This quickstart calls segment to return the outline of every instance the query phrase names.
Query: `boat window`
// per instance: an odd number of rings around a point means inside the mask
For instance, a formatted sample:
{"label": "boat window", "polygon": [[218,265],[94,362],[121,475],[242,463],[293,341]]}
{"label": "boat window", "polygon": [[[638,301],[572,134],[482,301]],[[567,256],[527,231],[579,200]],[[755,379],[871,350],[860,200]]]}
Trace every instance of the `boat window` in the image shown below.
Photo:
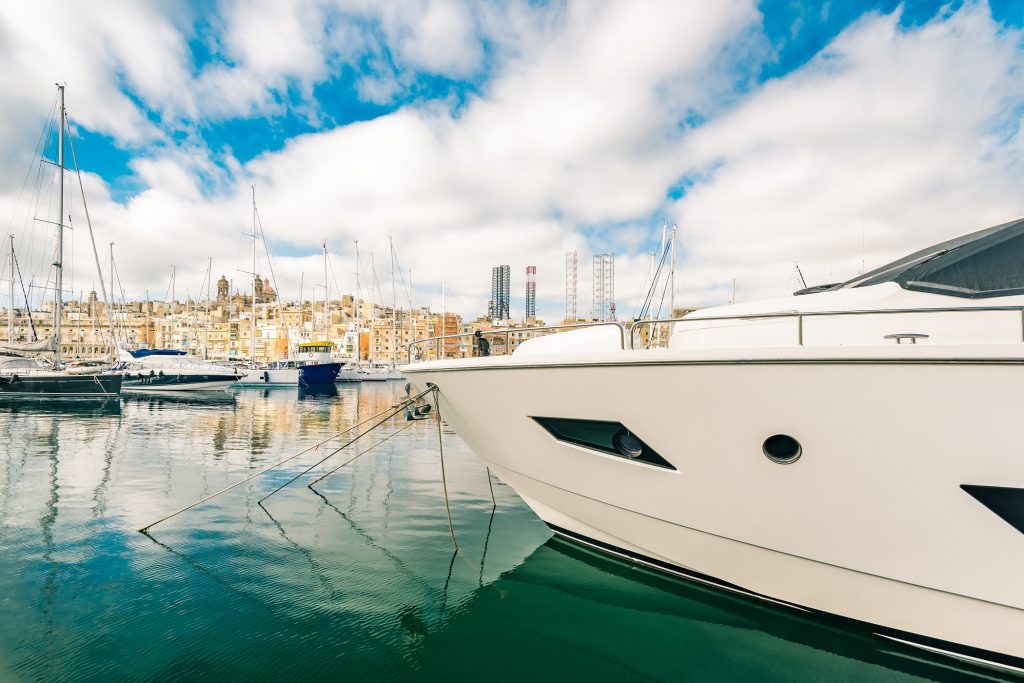
{"label": "boat window", "polygon": [[1024,294],[1024,220],[1018,220],[974,233],[930,247],[920,251],[845,283],[844,287],[862,287],[888,282],[895,282],[905,289],[968,298],[984,298]]}
{"label": "boat window", "polygon": [[659,467],[675,470],[674,466],[666,460],[620,422],[532,416],[535,421],[558,440],[593,449],[629,460],[636,460]]}

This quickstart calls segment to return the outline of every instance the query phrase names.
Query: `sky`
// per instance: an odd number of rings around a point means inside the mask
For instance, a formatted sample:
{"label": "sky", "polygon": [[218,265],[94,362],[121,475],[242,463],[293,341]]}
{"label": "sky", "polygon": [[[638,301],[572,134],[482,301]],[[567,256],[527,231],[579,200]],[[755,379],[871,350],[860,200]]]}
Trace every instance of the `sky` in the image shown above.
{"label": "sky", "polygon": [[[252,268],[253,190],[263,233],[256,270],[272,277],[285,299],[324,297],[323,241],[327,242],[331,292],[355,290],[358,239],[361,295],[391,303],[394,272],[398,302],[477,317],[486,313],[492,266],[511,265],[512,318],[524,316],[525,267],[537,266],[538,314],[551,323],[565,316],[565,252],[579,251],[578,313],[590,315],[592,254],[615,253],[616,308],[623,319],[635,314],[664,225],[678,225],[677,306],[706,306],[736,300],[784,296],[793,290],[796,262],[809,285],[841,281],[920,247],[1023,215],[1024,2],[702,1],[462,2],[458,0],[276,0],[265,2],[37,2],[0,5],[0,217],[14,236],[23,283],[35,300],[43,295],[55,244],[53,172],[54,141],[39,142],[53,110],[57,82],[65,83],[68,115],[104,279],[109,278],[109,243],[114,242],[118,289],[130,299],[166,299],[173,266],[177,299],[204,291],[207,266],[245,290]],[[69,174],[64,288],[75,296],[99,286],[76,179]]]}

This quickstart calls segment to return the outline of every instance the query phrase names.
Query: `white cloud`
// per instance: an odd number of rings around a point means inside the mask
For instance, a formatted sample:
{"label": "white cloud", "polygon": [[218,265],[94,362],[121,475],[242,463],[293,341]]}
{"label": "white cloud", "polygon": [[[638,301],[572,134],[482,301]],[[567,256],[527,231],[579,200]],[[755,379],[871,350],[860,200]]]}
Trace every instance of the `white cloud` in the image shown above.
{"label": "white cloud", "polygon": [[870,15],[851,27],[804,68],[753,93],[733,111],[695,132],[682,149],[690,169],[710,171],[710,181],[697,184],[675,208],[691,258],[691,274],[704,290],[717,290],[719,300],[726,298],[730,277],[737,276],[743,298],[780,295],[796,260],[813,283],[847,279],[859,271],[937,241],[1015,217],[1024,209],[1019,188],[1024,177],[1020,164],[1019,108],[1024,92],[1015,74],[1023,67],[1020,32],[995,25],[984,5],[968,5],[946,21],[938,20],[918,30],[902,31],[895,16]]}
{"label": "white cloud", "polygon": [[34,138],[47,101],[52,101],[54,81],[67,82],[69,91],[68,107],[81,125],[128,143],[152,142],[162,137],[161,131],[148,120],[121,88],[122,80],[127,81],[143,95],[162,99],[187,80],[181,70],[182,42],[180,35],[156,12],[144,5],[124,6],[117,14],[125,20],[112,21],[104,7],[90,2],[74,3],[39,2],[7,4],[0,14],[0,90],[3,94],[0,118],[6,123],[0,131],[0,150],[24,149],[24,138]]}

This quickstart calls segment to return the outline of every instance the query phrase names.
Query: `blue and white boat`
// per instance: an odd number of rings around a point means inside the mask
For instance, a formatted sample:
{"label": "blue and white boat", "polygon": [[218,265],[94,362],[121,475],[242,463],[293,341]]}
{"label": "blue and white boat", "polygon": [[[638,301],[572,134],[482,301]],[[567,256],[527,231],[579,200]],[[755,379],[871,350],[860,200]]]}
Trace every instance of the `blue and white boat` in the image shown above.
{"label": "blue and white boat", "polygon": [[300,386],[308,386],[327,383],[334,383],[341,368],[341,364],[332,360],[331,354],[334,344],[329,341],[312,341],[298,344],[298,350],[293,359],[300,370],[298,381]]}

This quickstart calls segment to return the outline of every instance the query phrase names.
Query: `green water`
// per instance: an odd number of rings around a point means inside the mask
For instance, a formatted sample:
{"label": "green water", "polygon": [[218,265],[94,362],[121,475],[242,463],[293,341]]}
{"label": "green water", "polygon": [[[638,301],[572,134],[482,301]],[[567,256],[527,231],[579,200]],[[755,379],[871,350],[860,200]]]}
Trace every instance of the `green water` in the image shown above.
{"label": "green water", "polygon": [[[279,472],[270,473],[152,529],[152,539],[135,529],[330,436],[392,404],[399,397],[399,383],[340,386],[332,395],[305,395],[293,390],[253,390],[196,400],[127,397],[109,404],[0,404],[0,681],[332,680],[649,681],[710,680],[981,680],[995,675],[692,585],[601,556],[556,539],[507,486],[493,480],[497,507],[492,506],[486,470],[447,427],[443,436],[452,513],[460,551],[453,554],[442,492],[435,422],[419,421],[321,482],[315,494],[302,479],[259,506],[259,498],[341,444],[327,443]],[[367,446],[407,423],[397,421],[370,437]],[[344,451],[317,471],[326,471],[360,451]]]}

